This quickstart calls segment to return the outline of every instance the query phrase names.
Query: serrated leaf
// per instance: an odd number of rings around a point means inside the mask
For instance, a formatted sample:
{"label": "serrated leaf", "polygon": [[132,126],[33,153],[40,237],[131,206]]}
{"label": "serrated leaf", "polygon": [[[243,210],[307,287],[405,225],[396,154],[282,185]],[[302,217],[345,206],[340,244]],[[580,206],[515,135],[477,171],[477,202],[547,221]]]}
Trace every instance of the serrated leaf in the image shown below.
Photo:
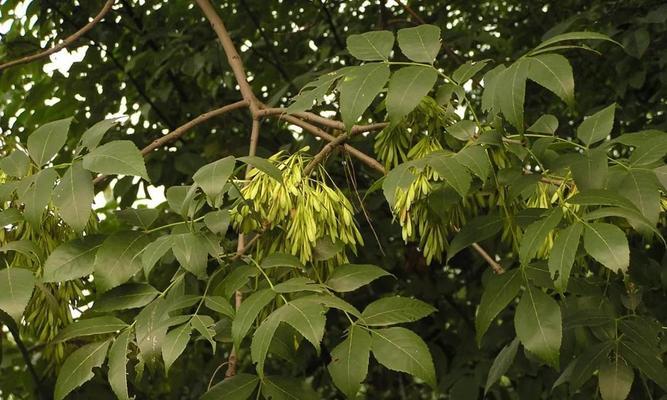
{"label": "serrated leaf", "polygon": [[305,85],[286,110],[286,114],[293,114],[299,112],[305,111],[320,103],[329,92],[333,84],[345,74],[345,72],[349,70],[349,66],[320,76],[313,81]]}
{"label": "serrated leaf", "polygon": [[325,283],[328,287],[337,292],[346,292],[353,291],[383,276],[389,276],[391,274],[381,268],[374,265],[364,264],[347,264],[335,268],[329,279]]}
{"label": "serrated leaf", "polygon": [[42,166],[52,159],[64,145],[66,141],[72,117],[43,124],[28,136],[27,143],[28,153],[38,166]]}
{"label": "serrated leaf", "polygon": [[585,191],[595,189],[602,189],[607,186],[608,164],[606,152],[604,149],[585,150],[582,154],[577,155],[571,163],[570,168],[577,187],[581,191]]}
{"label": "serrated leaf", "polygon": [[137,347],[139,348],[139,358],[145,364],[153,365],[161,356],[161,350],[169,325],[164,322],[169,321],[170,302],[171,298],[167,299],[159,297],[142,309],[135,319],[135,334]]}
{"label": "serrated leaf", "polygon": [[376,61],[388,59],[394,44],[394,36],[392,32],[388,31],[373,31],[360,34],[349,35],[346,41],[347,48],[351,55],[359,60],[366,61]]}
{"label": "serrated leaf", "polygon": [[619,343],[619,348],[623,358],[639,370],[664,390],[667,391],[667,368],[664,367],[659,351],[634,342],[628,342],[621,340]]}
{"label": "serrated leaf", "polygon": [[247,284],[249,279],[258,275],[259,272],[255,266],[245,265],[234,267],[231,271],[215,288],[212,293],[220,295],[228,299],[233,295],[235,291]]}
{"label": "serrated leaf", "polygon": [[108,130],[116,124],[118,120],[112,119],[107,119],[98,122],[88,129],[82,134],[80,142],[80,146],[89,150],[90,151],[96,148]]}
{"label": "serrated leaf", "polygon": [[109,366],[108,377],[109,383],[114,393],[119,400],[129,400],[129,396],[127,384],[127,355],[130,338],[131,329],[127,329],[119,335],[111,346],[108,357],[108,368]]}
{"label": "serrated leaf", "polygon": [[272,340],[276,330],[281,322],[277,313],[272,313],[271,315],[262,321],[254,333],[251,344],[251,357],[254,363],[256,363],[256,370],[260,376],[264,376],[263,370],[266,357]]}
{"label": "serrated leaf", "polygon": [[366,326],[383,326],[416,321],[425,317],[436,311],[434,307],[420,300],[398,296],[392,296],[379,299],[368,305],[362,313],[361,320]]}
{"label": "serrated leaf", "polygon": [[603,400],[623,400],[627,399],[631,389],[634,378],[634,372],[632,368],[628,367],[620,357],[616,356],[613,361],[604,363],[599,369],[598,377],[600,393]]}
{"label": "serrated leaf", "polygon": [[193,233],[186,233],[182,234],[172,234],[172,241],[173,245],[172,250],[177,260],[182,267],[193,274],[200,279],[204,279],[207,275],[206,271],[208,256],[207,246],[201,235]]}
{"label": "serrated leaf", "polygon": [[94,149],[83,157],[83,167],[90,171],[108,175],[125,175],[138,176],[143,178],[149,180],[143,158],[139,150],[133,142],[128,140],[120,140],[107,143]]}
{"label": "serrated leaf", "polygon": [[472,78],[488,64],[489,60],[484,60],[476,62],[469,61],[463,64],[456,69],[452,74],[452,79],[459,84],[462,85],[470,79]]}
{"label": "serrated leaf", "polygon": [[472,145],[464,148],[454,155],[454,159],[467,168],[474,174],[480,178],[485,183],[491,171],[491,165],[485,149],[479,145]]}
{"label": "serrated leaf", "polygon": [[578,193],[566,200],[569,204],[588,205],[604,205],[621,207],[636,211],[638,211],[637,207],[630,201],[624,197],[619,195],[615,192],[609,190],[597,189]]}
{"label": "serrated leaf", "polygon": [[519,269],[514,269],[505,272],[504,274],[491,276],[488,283],[483,292],[475,320],[476,334],[478,344],[480,344],[482,339],[492,322],[496,317],[516,296],[519,292],[522,281]]}
{"label": "serrated leaf", "polygon": [[42,281],[47,282],[60,282],[79,278],[90,275],[93,271],[96,252],[102,243],[103,236],[88,236],[82,239],[76,239],[58,246],[48,257],[44,264]]}
{"label": "serrated leaf", "polygon": [[189,323],[186,323],[168,332],[164,340],[162,347],[162,355],[165,366],[165,372],[168,374],[170,367],[183,352],[189,342],[192,329]]}
{"label": "serrated leaf", "polygon": [[21,239],[23,240],[18,240],[6,242],[4,245],[0,246],[0,253],[6,253],[10,251],[14,251],[34,259],[38,261],[40,260],[39,254],[41,253],[40,249],[31,241],[26,239]]}
{"label": "serrated leaf", "polygon": [[454,158],[444,154],[438,153],[432,153],[429,158],[429,166],[442,178],[463,198],[465,198],[470,188],[472,179],[468,170]]}
{"label": "serrated leaf", "polygon": [[287,303],[274,312],[278,314],[278,320],[285,322],[291,326],[313,345],[319,355],[320,347],[320,343],[324,334],[324,329],[326,320],[325,313],[326,309],[319,303],[313,302],[306,298],[298,298]]}
{"label": "serrated leaf", "polygon": [[64,327],[52,341],[59,342],[66,341],[73,338],[85,336],[102,334],[116,332],[125,328],[128,326],[124,321],[112,316],[104,316],[78,320]]}
{"label": "serrated leaf", "polygon": [[324,290],[323,286],[315,282],[308,278],[304,277],[295,277],[287,280],[278,284],[274,285],[273,290],[277,293],[291,293],[307,291],[316,292],[323,292]]}
{"label": "serrated leaf", "polygon": [[139,232],[130,231],[128,232],[118,232],[110,236],[105,240],[97,251],[95,258],[93,274],[95,278],[95,283],[99,292],[105,292],[128,281],[134,274],[141,270],[142,266],[139,255],[145,246],[147,241],[147,237]]}
{"label": "serrated leaf", "polygon": [[516,128],[519,133],[523,133],[524,129],[524,107],[526,80],[528,75],[529,65],[528,61],[520,59],[506,69],[495,78],[497,81],[495,89],[495,95],[494,104],[499,105],[493,109],[499,108],[507,121]]}
{"label": "serrated leaf", "polygon": [[584,119],[577,129],[577,136],[587,147],[606,138],[611,132],[613,127],[616,104],[614,103],[607,107]]}
{"label": "serrated leaf", "polygon": [[198,169],[193,176],[194,182],[201,188],[211,201],[215,201],[223,191],[225,185],[233,173],[234,171],[236,161],[233,156],[229,156],[205,165]]}
{"label": "serrated leaf", "polygon": [[23,220],[21,213],[15,208],[8,208],[0,212],[0,228],[8,225],[12,225]]}
{"label": "serrated leaf", "polygon": [[153,224],[160,214],[160,210],[153,208],[126,208],[114,212],[117,217],[122,221],[132,226],[140,227],[147,230]]}
{"label": "serrated leaf", "polygon": [[563,214],[560,208],[555,208],[544,217],[537,221],[530,224],[525,230],[520,242],[519,249],[519,257],[522,265],[527,265],[530,260],[535,256],[544,243],[548,235],[560,222],[563,216]]}
{"label": "serrated leaf", "polygon": [[290,377],[280,376],[268,376],[264,378],[262,388],[262,394],[266,400],[317,400],[321,397],[304,381]]}
{"label": "serrated leaf", "polygon": [[93,309],[98,312],[105,312],[143,307],[148,304],[160,293],[151,285],[144,283],[130,283],[116,287],[101,295],[94,303]]}
{"label": "serrated leaf", "polygon": [[482,94],[481,106],[483,111],[488,112],[494,111],[494,114],[500,111],[499,104],[498,88],[502,74],[507,68],[503,65],[498,65],[486,73],[483,78],[484,84],[484,90]]}
{"label": "serrated leaf", "polygon": [[437,79],[438,75],[435,69],[418,66],[409,66],[400,69],[393,73],[389,82],[386,103],[389,120],[395,123],[399,121],[405,116],[415,109],[422,99],[431,90]]}
{"label": "serrated leaf", "polygon": [[238,347],[262,309],[270,303],[275,298],[275,293],[270,289],[263,289],[254,293],[245,299],[241,304],[232,323],[231,331],[235,346]]}
{"label": "serrated leaf", "polygon": [[368,373],[368,369],[371,341],[371,337],[369,333],[356,325],[352,325],[346,339],[333,349],[331,353],[331,361],[328,366],[329,373],[336,387],[340,390],[350,399],[355,399],[363,381]]}
{"label": "serrated leaf", "polygon": [[0,309],[13,318],[18,323],[20,323],[21,317],[31,297],[36,280],[32,272],[26,269],[14,267],[8,267],[0,271]]}
{"label": "serrated leaf", "polygon": [[496,235],[503,228],[503,220],[497,215],[488,215],[484,216],[479,216],[474,218],[464,225],[451,242],[447,251],[447,261],[454,257],[460,251],[476,242],[482,241],[490,238]]}
{"label": "serrated leaf", "polygon": [[527,59],[529,60],[528,78],[532,80],[555,94],[571,107],[574,107],[574,81],[572,68],[568,60],[560,54],[541,54]]}
{"label": "serrated leaf", "polygon": [[0,160],[0,169],[3,173],[13,177],[20,178],[24,177],[28,172],[30,164],[30,158],[22,150],[16,149],[8,155]]}
{"label": "serrated leaf", "polygon": [[597,222],[586,225],[584,232],[584,247],[589,255],[609,269],[614,272],[626,272],[629,265],[629,248],[626,236],[622,230],[615,225]]}
{"label": "serrated leaf", "polygon": [[514,320],[517,336],[527,350],[554,368],[558,368],[560,355],[560,349],[562,337],[562,321],[560,308],[557,302],[539,289],[528,283],[517,307]]}
{"label": "serrated leaf", "polygon": [[254,156],[245,156],[235,159],[238,161],[244,163],[253,167],[260,171],[269,176],[278,182],[282,182],[282,171],[278,167],[268,160],[260,157]]}
{"label": "serrated leaf", "polygon": [[539,117],[526,131],[537,133],[542,133],[546,134],[553,135],[557,129],[559,125],[558,119],[554,116],[550,114],[544,114]]}
{"label": "serrated leaf", "polygon": [[572,372],[572,376],[570,380],[570,386],[572,391],[578,390],[593,374],[603,362],[607,361],[609,353],[614,346],[614,342],[610,341],[606,341],[589,347],[577,357]]}
{"label": "serrated leaf", "polygon": [[201,400],[217,400],[221,399],[230,400],[247,400],[255,390],[259,382],[259,378],[255,375],[240,373],[225,379],[212,387],[201,397]]}
{"label": "serrated leaf", "polygon": [[496,357],[493,362],[489,371],[484,390],[485,394],[487,393],[494,383],[498,381],[508,370],[513,363],[520,343],[519,339],[516,338],[503,348]]}
{"label": "serrated leaf", "polygon": [[356,67],[346,75],[339,84],[340,100],[340,110],[345,127],[349,130],[363,114],[384,87],[389,78],[390,71],[388,65],[384,63],[371,63]]}
{"label": "serrated leaf", "polygon": [[560,231],[557,235],[550,253],[548,264],[549,270],[551,277],[554,281],[554,285],[558,291],[562,293],[566,291],[570,275],[577,251],[583,230],[583,225],[580,223],[575,223],[570,226]]}
{"label": "serrated leaf", "polygon": [[379,363],[392,370],[408,373],[424,381],[432,387],[436,387],[436,381],[434,365],[428,348],[421,338],[411,331],[407,329],[399,327],[394,327],[371,331],[371,349],[375,358],[377,359]]}
{"label": "serrated leaf", "polygon": [[433,25],[423,24],[415,27],[400,29],[397,34],[398,42],[400,48],[404,55],[409,59],[416,62],[433,63],[439,52],[441,44],[440,37],[441,32],[439,27]]}
{"label": "serrated leaf", "polygon": [[64,362],[61,368],[56,381],[54,393],[55,400],[62,400],[71,392],[75,389],[95,376],[91,369],[101,366],[105,359],[110,342],[108,339],[107,341],[89,344],[82,347],[73,352]]}
{"label": "serrated leaf", "polygon": [[59,209],[61,218],[77,232],[83,231],[90,219],[91,209],[94,197],[94,189],[91,174],[81,166],[81,162],[75,162],[67,171],[56,187],[53,193],[54,199],[54,205]]}

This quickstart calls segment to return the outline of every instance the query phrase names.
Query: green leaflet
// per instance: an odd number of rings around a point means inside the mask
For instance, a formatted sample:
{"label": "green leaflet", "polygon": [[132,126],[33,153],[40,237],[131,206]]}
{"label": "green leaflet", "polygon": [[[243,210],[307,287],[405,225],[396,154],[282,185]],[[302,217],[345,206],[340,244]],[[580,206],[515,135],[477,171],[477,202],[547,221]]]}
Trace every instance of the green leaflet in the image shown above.
{"label": "green leaflet", "polygon": [[94,263],[96,252],[101,245],[103,240],[103,236],[88,236],[82,239],[77,239],[60,245],[50,254],[44,264],[43,271],[43,282],[60,282],[74,279],[90,275],[93,271]]}
{"label": "green leaflet", "polygon": [[26,269],[12,267],[8,267],[0,271],[0,309],[13,318],[19,324],[23,313],[31,297],[36,280],[32,272]]}
{"label": "green leaflet", "polygon": [[392,370],[408,373],[423,380],[432,387],[436,386],[435,368],[428,348],[421,338],[411,331],[407,329],[399,327],[393,327],[377,330],[371,330],[371,349],[375,358],[377,359],[379,363]]}
{"label": "green leaflet", "polygon": [[107,119],[98,122],[84,132],[81,137],[79,149],[78,147],[77,151],[77,155],[84,147],[89,151],[95,149],[103,138],[107,131],[115,125],[116,125],[117,121],[113,119]]}
{"label": "green leaflet", "polygon": [[142,266],[139,256],[147,241],[147,237],[139,232],[132,231],[130,232],[118,232],[108,237],[97,251],[94,266],[94,274],[96,286],[100,292],[109,290],[126,282],[136,273],[141,270]]}
{"label": "green leaflet", "polygon": [[563,214],[560,208],[555,208],[544,217],[537,221],[530,224],[525,230],[520,242],[519,253],[519,257],[522,265],[527,265],[530,261],[537,253],[542,246],[549,233],[559,224],[563,216]]}
{"label": "green leaflet", "polygon": [[236,159],[232,156],[229,156],[203,166],[193,175],[194,182],[202,189],[209,199],[213,202],[217,199],[222,192],[224,187],[234,171]]}
{"label": "green leaflet", "polygon": [[437,310],[430,305],[419,300],[415,299],[397,296],[393,296],[380,299],[368,305],[363,311],[360,319],[363,324],[369,326],[383,326],[401,323],[412,322],[424,318]]}
{"label": "green leaflet", "polygon": [[220,399],[231,400],[247,400],[255,390],[259,382],[259,378],[255,375],[241,373],[234,376],[226,378],[219,383],[215,385],[202,396],[201,400],[216,400]]}
{"label": "green leaflet", "polygon": [[8,155],[0,160],[0,169],[6,174],[14,177],[21,178],[25,176],[28,172],[30,164],[30,158],[21,150],[16,149]]}
{"label": "green leaflet", "polygon": [[347,398],[354,399],[361,386],[361,383],[367,376],[371,343],[371,337],[369,333],[356,325],[352,325],[346,339],[333,349],[331,353],[331,361],[327,367],[335,386],[345,394]]}
{"label": "green leaflet", "polygon": [[630,392],[634,378],[634,373],[633,369],[627,366],[621,357],[616,356],[613,361],[604,363],[599,369],[598,378],[600,392],[603,400],[625,400]]}
{"label": "green leaflet", "polygon": [[629,248],[627,239],[622,230],[615,225],[597,222],[586,225],[584,232],[584,247],[588,254],[613,272],[626,272],[629,265]]}
{"label": "green leaflet", "polygon": [[115,215],[122,221],[132,226],[140,227],[144,229],[149,229],[158,217],[160,213],[160,209],[142,208],[126,208],[121,210],[115,211]]}
{"label": "green leaflet", "polygon": [[151,302],[159,293],[153,286],[143,283],[128,283],[112,289],[98,297],[93,306],[95,311],[100,312],[104,312],[142,307]]}
{"label": "green leaflet", "polygon": [[27,148],[30,155],[37,165],[41,167],[53,158],[64,145],[66,141],[72,117],[43,124],[38,128],[28,137],[27,144]]}
{"label": "green leaflet", "polygon": [[119,140],[107,143],[94,149],[83,157],[83,167],[90,171],[108,175],[127,175],[138,176],[143,178],[149,180],[145,166],[143,157],[139,150],[133,142],[128,140]]}
{"label": "green leaflet", "polygon": [[54,339],[55,342],[66,341],[70,339],[83,336],[98,335],[107,333],[116,332],[125,328],[128,326],[124,321],[112,316],[103,316],[86,319],[80,319],[62,329]]}
{"label": "green leaflet", "polygon": [[289,377],[279,376],[267,376],[263,378],[262,394],[265,398],[273,400],[318,400],[320,397],[305,381]]}
{"label": "green leaflet", "polygon": [[398,42],[400,48],[404,55],[411,60],[416,62],[433,63],[440,49],[440,28],[436,26],[423,24],[412,28],[400,29],[397,34]]}
{"label": "green leaflet", "polygon": [[436,70],[431,68],[420,66],[408,66],[394,72],[389,81],[386,103],[389,120],[395,123],[411,112],[429,92],[437,80],[438,75]]}
{"label": "green leaflet", "polygon": [[252,294],[243,301],[237,311],[231,328],[235,346],[238,347],[262,309],[274,299],[275,293],[269,289],[263,289]]}
{"label": "green leaflet", "polygon": [[558,119],[554,116],[550,114],[544,114],[539,117],[527,130],[529,132],[549,134],[550,135],[554,134],[558,128],[559,124]]}
{"label": "green leaflet", "polygon": [[570,275],[579,244],[580,239],[583,232],[583,225],[578,222],[560,231],[557,235],[550,253],[548,264],[550,274],[556,288],[561,293],[566,291]]}
{"label": "green leaflet", "polygon": [[373,31],[360,34],[349,35],[346,42],[347,48],[351,55],[360,60],[365,61],[374,61],[387,60],[394,45],[394,36],[392,32],[386,31]]}
{"label": "green leaflet", "polygon": [[334,271],[325,283],[328,287],[337,292],[347,292],[352,291],[364,286],[381,277],[386,276],[390,276],[392,275],[381,268],[374,265],[362,264],[347,264],[335,268]]}
{"label": "green leaflet", "polygon": [[494,360],[489,371],[485,386],[485,394],[487,393],[494,383],[498,381],[508,370],[514,361],[520,343],[518,338],[516,338],[502,349]]}
{"label": "green leaflet", "polygon": [[584,191],[598,189],[604,189],[607,183],[608,167],[607,155],[605,149],[586,150],[583,154],[577,156],[571,163],[570,168],[578,189]]}
{"label": "green leaflet", "polygon": [[463,64],[456,69],[451,75],[453,80],[461,85],[462,85],[470,79],[472,78],[488,64],[489,60],[482,60],[477,62],[469,61]]}
{"label": "green leaflet", "polygon": [[129,400],[129,397],[127,383],[127,354],[131,331],[130,329],[126,329],[119,335],[111,346],[108,357],[109,357],[108,364],[109,367],[108,378],[112,390],[119,400]]}
{"label": "green leaflet", "polygon": [[560,355],[560,349],[562,337],[562,321],[560,308],[557,302],[538,288],[528,283],[516,310],[514,321],[517,336],[527,350],[554,368],[558,368]]}
{"label": "green leaflet", "polygon": [[495,78],[497,81],[494,92],[495,93],[494,104],[498,104],[493,108],[501,111],[507,121],[516,128],[519,133],[523,133],[524,129],[523,114],[526,81],[530,63],[526,60],[520,59],[503,71]]}
{"label": "green leaflet", "polygon": [[527,59],[529,60],[528,78],[534,81],[555,94],[571,107],[574,107],[574,81],[572,68],[568,60],[560,54],[541,54]]}
{"label": "green leaflet", "polygon": [[91,369],[101,366],[105,359],[110,342],[108,339],[107,341],[89,344],[82,347],[73,352],[64,362],[61,368],[56,381],[54,396],[55,400],[63,400],[69,393],[95,376]]}
{"label": "green leaflet", "polygon": [[607,107],[588,117],[581,123],[577,129],[577,136],[587,147],[606,138],[610,134],[613,127],[615,109],[616,105],[615,103]]}
{"label": "green leaflet", "polygon": [[80,162],[75,162],[67,171],[56,187],[53,193],[55,206],[59,209],[61,218],[77,232],[81,232],[86,226],[90,217],[94,194],[94,189],[90,172],[83,169]]}
{"label": "green leaflet", "polygon": [[521,287],[521,275],[519,269],[512,269],[500,275],[493,275],[490,279],[483,293],[479,306],[475,320],[477,343],[480,344],[483,336],[495,318],[518,294]]}
{"label": "green leaflet", "polygon": [[349,130],[363,114],[384,87],[389,77],[390,72],[388,64],[380,63],[368,63],[349,71],[339,84],[338,87],[340,94],[340,110],[345,127]]}

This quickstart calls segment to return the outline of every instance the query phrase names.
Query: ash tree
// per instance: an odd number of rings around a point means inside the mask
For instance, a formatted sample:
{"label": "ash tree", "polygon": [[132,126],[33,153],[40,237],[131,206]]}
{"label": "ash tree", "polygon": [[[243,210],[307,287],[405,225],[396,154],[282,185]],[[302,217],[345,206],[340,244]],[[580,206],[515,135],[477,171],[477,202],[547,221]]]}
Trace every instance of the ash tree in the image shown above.
{"label": "ash tree", "polygon": [[[109,1],[78,4],[35,0],[0,4],[0,26],[7,26],[0,49],[0,130],[0,261],[0,397],[10,399],[129,398],[274,399],[593,399],[663,398],[667,392],[664,337],[666,285],[664,228],[667,186],[667,133],[663,132],[665,57],[657,52],[665,42],[667,7],[647,3],[571,2],[572,15],[549,4],[428,2],[422,4],[354,2],[307,4],[241,1],[216,4],[207,0],[160,2]],[[66,50],[84,53],[66,72],[54,71],[48,57]]]}

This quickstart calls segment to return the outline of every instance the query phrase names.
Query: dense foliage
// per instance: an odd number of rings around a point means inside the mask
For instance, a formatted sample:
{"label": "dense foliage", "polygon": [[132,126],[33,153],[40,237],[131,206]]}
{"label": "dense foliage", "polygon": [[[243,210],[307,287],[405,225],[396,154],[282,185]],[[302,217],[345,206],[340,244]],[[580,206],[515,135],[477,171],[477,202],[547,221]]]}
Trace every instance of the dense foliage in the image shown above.
{"label": "dense foliage", "polygon": [[[5,1],[0,6],[0,28],[5,30],[0,48],[0,306],[0,398],[84,398],[323,399],[328,398],[409,399],[661,398],[667,396],[664,330],[666,324],[665,213],[667,209],[666,54],[667,6],[646,1],[482,2],[296,2],[243,0],[212,5],[209,1]],[[53,71],[47,56],[10,66],[5,63],[54,46],[88,24],[81,37],[68,44],[69,51],[80,45],[82,58],[65,72]]]}

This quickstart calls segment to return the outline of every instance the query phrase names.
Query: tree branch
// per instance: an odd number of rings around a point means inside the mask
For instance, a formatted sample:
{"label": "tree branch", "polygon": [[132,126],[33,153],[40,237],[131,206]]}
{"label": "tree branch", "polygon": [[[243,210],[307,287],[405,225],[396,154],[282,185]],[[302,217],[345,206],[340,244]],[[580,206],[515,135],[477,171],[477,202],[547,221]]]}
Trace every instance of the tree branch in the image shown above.
{"label": "tree branch", "polygon": [[[237,109],[243,108],[248,106],[248,103],[244,100],[239,101],[202,114],[165,135],[153,141],[141,150],[141,154],[145,156],[154,150],[174,141],[178,139],[188,131],[198,125],[214,117],[216,117]],[[106,175],[100,175],[93,180],[93,184],[97,184],[105,179]]]}
{"label": "tree branch", "polygon": [[309,176],[316,166],[323,161],[326,156],[333,151],[335,147],[341,144],[349,138],[350,134],[346,133],[337,137],[333,140],[326,144],[313,158],[306,166],[303,171],[304,176]]}
{"label": "tree branch", "polygon": [[57,45],[44,51],[12,61],[0,65],[0,71],[14,66],[31,62],[48,56],[59,51],[75,42],[82,36],[93,28],[97,23],[101,21],[106,14],[111,10],[115,0],[107,0],[100,12],[95,16],[93,20]]}

